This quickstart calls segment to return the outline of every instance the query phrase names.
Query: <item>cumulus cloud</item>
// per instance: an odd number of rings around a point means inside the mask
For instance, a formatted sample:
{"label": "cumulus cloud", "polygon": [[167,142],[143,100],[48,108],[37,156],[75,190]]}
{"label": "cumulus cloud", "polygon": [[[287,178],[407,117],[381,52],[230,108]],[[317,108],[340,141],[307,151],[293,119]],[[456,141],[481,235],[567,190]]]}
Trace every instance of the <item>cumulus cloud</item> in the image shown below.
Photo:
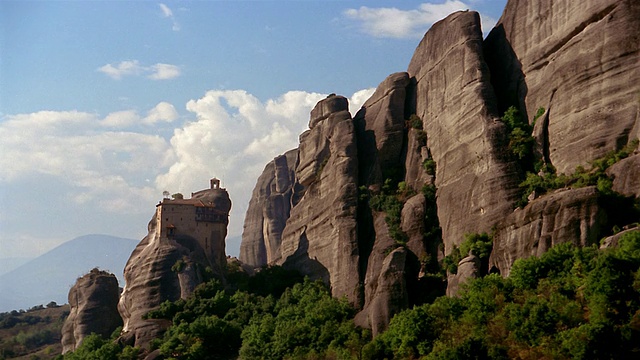
{"label": "cumulus cloud", "polygon": [[[175,155],[175,161],[164,174],[156,178],[157,187],[173,192],[189,193],[207,186],[207,179],[215,176],[221,178],[233,201],[232,215],[230,219],[229,231],[232,235],[241,233],[243,220],[255,182],[267,163],[277,156],[299,145],[299,136],[308,126],[310,112],[317,102],[325,98],[326,94],[312,93],[301,91],[290,91],[277,98],[268,100],[263,102],[248,92],[241,90],[218,90],[207,92],[202,98],[189,101],[186,106],[187,110],[193,114],[194,119],[175,131],[170,143]],[[351,97],[351,108],[358,110],[374,89],[367,89],[358,92]]]}
{"label": "cumulus cloud", "polygon": [[174,122],[179,116],[173,105],[167,102],[160,102],[153,108],[148,111],[145,117],[141,117],[136,110],[126,110],[113,112],[104,117],[99,123],[104,127],[119,128],[127,128],[138,124],[151,125],[161,122]]}
{"label": "cumulus cloud", "polygon": [[108,210],[117,211],[140,211],[133,202],[124,203],[116,199],[139,199],[146,202],[155,201],[157,190],[143,180],[154,177],[173,160],[169,142],[159,136],[133,132],[105,131],[99,124],[123,124],[138,119],[137,115],[129,111],[113,113],[101,120],[97,114],[74,111],[42,111],[34,113],[5,116],[0,126],[0,137],[4,138],[0,146],[0,166],[3,170],[0,176],[0,182],[14,182],[40,175],[48,175],[74,187],[75,192],[68,197],[78,203],[93,202]]}
{"label": "cumulus cloud", "polygon": [[181,74],[180,67],[175,65],[159,63],[150,67],[151,74],[147,77],[154,80],[163,80],[172,79],[177,77]]}
{"label": "cumulus cloud", "polygon": [[[122,214],[148,214],[151,206],[160,199],[163,190],[187,194],[208,187],[208,179],[215,176],[222,179],[233,201],[230,235],[241,234],[243,220],[253,187],[264,166],[275,157],[298,146],[298,137],[308,126],[310,110],[327,94],[298,91],[290,91],[276,98],[263,101],[243,90],[208,91],[200,98],[186,102],[187,116],[180,116],[172,104],[163,101],[145,112],[130,110],[117,111],[103,116],[93,113],[74,111],[49,111],[3,116],[0,126],[0,184],[14,184],[44,175],[68,186],[71,206],[99,207],[104,210]],[[173,135],[169,138],[149,134],[159,123],[175,123]],[[367,89],[351,95],[352,109],[358,109],[374,89]]]}
{"label": "cumulus cloud", "polygon": [[353,94],[349,100],[350,113],[354,116],[360,109],[365,102],[372,96],[376,89],[377,88],[369,88],[367,89],[359,90]]}
{"label": "cumulus cloud", "polygon": [[109,76],[114,79],[120,79],[124,76],[134,75],[138,75],[145,70],[140,65],[137,60],[127,60],[115,65],[111,64],[107,64],[97,69],[98,71],[103,73]]}
{"label": "cumulus cloud", "polygon": [[143,119],[143,123],[148,124],[154,124],[158,122],[172,122],[178,118],[178,114],[173,105],[167,102],[159,102],[155,107],[148,111],[147,116]]}
{"label": "cumulus cloud", "polygon": [[171,19],[173,26],[172,24],[172,29],[173,31],[177,31],[181,30],[179,25],[176,21],[174,15],[172,11],[166,4],[160,2],[159,6],[162,12],[163,16],[163,17]]}
{"label": "cumulus cloud", "polygon": [[[349,9],[344,12],[344,16],[357,22],[361,32],[379,38],[420,38],[432,24],[444,18],[448,15],[455,11],[472,9],[472,6],[462,1],[456,0],[448,0],[443,3],[436,4],[432,3],[423,3],[417,9],[407,10],[403,10],[396,8],[372,8],[363,6],[358,9]],[[488,32],[496,23],[495,19],[481,14],[482,24],[483,31]]]}
{"label": "cumulus cloud", "polygon": [[119,80],[126,76],[139,76],[143,75],[152,80],[166,80],[175,78],[181,75],[181,69],[179,66],[170,64],[159,63],[149,66],[142,66],[138,60],[127,60],[116,64],[107,64],[100,67],[96,70],[107,75],[113,79]]}

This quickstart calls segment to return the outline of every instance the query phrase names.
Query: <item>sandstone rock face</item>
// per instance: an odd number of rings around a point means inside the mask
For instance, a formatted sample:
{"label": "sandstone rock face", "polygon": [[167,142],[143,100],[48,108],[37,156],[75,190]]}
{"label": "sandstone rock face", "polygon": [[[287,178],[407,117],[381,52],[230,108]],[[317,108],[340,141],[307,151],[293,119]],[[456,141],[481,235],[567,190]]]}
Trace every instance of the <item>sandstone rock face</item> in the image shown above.
{"label": "sandstone rock face", "polygon": [[255,268],[263,266],[273,262],[280,257],[280,246],[282,233],[291,210],[295,176],[295,168],[298,151],[295,149],[277,157],[267,165],[259,178],[253,191],[245,219],[243,235],[240,251],[240,259],[243,263]]}
{"label": "sandstone rock face", "polygon": [[456,296],[460,289],[460,285],[471,279],[479,277],[481,272],[481,262],[479,258],[474,255],[468,255],[459,262],[458,267],[457,274],[448,274],[448,284],[446,292],[446,296]]}
{"label": "sandstone rock face", "polygon": [[496,267],[503,276],[508,276],[512,265],[515,260],[532,256],[539,256],[558,243],[569,242],[579,246],[589,245],[597,242],[602,231],[602,227],[606,222],[606,216],[599,203],[599,195],[594,186],[585,188],[561,190],[534,200],[523,209],[519,209],[515,211],[500,223],[494,237],[493,250],[489,260],[489,267]]}
{"label": "sandstone rock face", "polygon": [[388,170],[396,169],[401,173],[402,156],[404,149],[405,127],[405,110],[406,88],[409,84],[409,78],[407,73],[395,73],[386,78],[378,87],[372,96],[364,104],[360,111],[355,115],[354,120],[356,124],[358,141],[358,157],[361,161],[360,166],[360,183],[368,185],[375,184],[382,184],[386,177],[391,175]]}
{"label": "sandstone rock face", "polygon": [[69,292],[68,299],[71,309],[68,317],[63,325],[62,334],[63,353],[75,350],[82,342],[85,337],[93,333],[109,337],[116,328],[122,325],[122,320],[117,309],[119,293],[118,281],[115,275],[94,268],[91,272],[79,278]]}
{"label": "sandstone rock face", "polygon": [[378,273],[375,279],[371,279],[371,283],[365,284],[367,293],[366,296],[369,300],[362,311],[356,316],[355,321],[357,325],[370,328],[374,336],[380,333],[386,329],[392,317],[398,312],[406,308],[409,304],[408,297],[407,284],[405,279],[406,273],[407,251],[402,248],[397,248],[387,255],[382,262],[380,267],[376,272]]}
{"label": "sandstone rock face", "polygon": [[485,52],[491,65],[494,85],[503,105],[517,105],[531,118],[540,106],[548,110],[548,151],[551,162],[562,173],[573,172],[576,166],[602,156],[608,151],[618,149],[640,134],[640,104],[637,97],[640,90],[640,3],[634,0],[544,1],[529,1],[519,0],[508,2],[503,14],[496,27],[487,38]]}
{"label": "sandstone rock face", "polygon": [[503,158],[505,130],[504,124],[498,120],[495,96],[489,78],[489,71],[483,59],[482,50],[483,43],[479,17],[476,12],[457,12],[432,26],[420,43],[410,63],[408,73],[416,80],[414,106],[416,114],[421,118],[428,138],[427,145],[437,165],[435,177],[438,213],[446,253],[462,242],[464,233],[487,231],[504,216],[512,211],[517,192],[518,176],[514,164]]}
{"label": "sandstone rock face", "polygon": [[[595,188],[565,189],[532,200],[524,209],[513,210],[520,195],[519,185],[529,164],[517,163],[508,152],[509,134],[500,117],[509,106],[516,105],[530,122],[539,106],[546,109],[533,128],[535,158],[555,166],[560,173],[570,171],[640,136],[640,70],[640,4],[636,1],[589,0],[585,2],[510,0],[497,27],[484,42],[476,12],[458,12],[433,25],[417,48],[406,72],[389,75],[351,121],[345,97],[331,96],[317,104],[311,114],[308,131],[301,134],[296,156],[288,153],[267,166],[256,187],[246,220],[241,259],[249,265],[282,264],[329,283],[335,296],[346,296],[362,309],[356,317],[357,324],[381,332],[400,307],[413,304],[415,296],[427,295],[430,289],[417,289],[416,284],[434,286],[436,292],[443,291],[443,284],[421,273],[432,272],[440,259],[463,241],[465,233],[494,232],[494,247],[488,264],[507,276],[515,259],[541,254],[562,241],[584,246],[598,240],[610,228],[609,207]],[[387,178],[419,191],[424,185],[436,186],[435,201],[429,192],[404,199],[400,228],[407,236],[407,244],[399,244],[390,235],[385,213],[372,209],[365,200],[358,201],[358,189],[364,196],[379,194]],[[608,169],[614,180],[614,190],[629,195],[639,196],[638,154]],[[488,272],[486,260],[469,255],[459,265],[459,273],[448,278],[450,295],[456,294],[462,282]],[[422,127],[408,128],[406,121],[413,113],[422,120]],[[437,206],[437,221],[434,214],[433,200]]]}
{"label": "sandstone rock face", "polygon": [[607,171],[608,175],[614,177],[613,186],[613,190],[626,196],[640,197],[640,153],[636,153],[625,159],[624,159],[610,167]]}
{"label": "sandstone rock face", "polygon": [[417,194],[406,201],[403,207],[401,215],[401,229],[406,233],[408,238],[406,246],[409,250],[419,258],[427,254],[427,250],[424,243],[425,223],[424,224],[426,201],[424,194]]}
{"label": "sandstone rock face", "polygon": [[295,172],[297,182],[305,186],[306,190],[302,198],[292,209],[283,232],[280,248],[281,257],[275,263],[294,268],[315,278],[320,278],[329,283],[334,297],[346,296],[349,301],[355,304],[359,304],[361,296],[359,288],[360,279],[358,273],[359,255],[356,218],[358,165],[355,131],[346,100],[339,96],[331,96],[317,104],[312,113],[310,125],[314,126],[300,137],[299,162]]}
{"label": "sandstone rock face", "polygon": [[156,213],[149,223],[147,235],[134,250],[125,267],[124,274],[126,283],[118,305],[118,309],[124,321],[123,329],[125,338],[136,346],[146,348],[151,340],[159,336],[169,324],[166,320],[142,319],[149,311],[157,309],[163,301],[172,301],[188,297],[197,285],[203,282],[205,277],[213,275],[224,280],[224,271],[226,267],[225,240],[231,203],[227,192],[212,183],[212,188],[194,193],[191,199],[181,200],[164,200],[157,206]]}
{"label": "sandstone rock face", "polygon": [[640,227],[636,226],[630,227],[614,235],[609,236],[605,238],[601,241],[600,249],[603,249],[610,248],[618,246],[619,241],[621,237],[629,233],[635,232],[640,230]]}

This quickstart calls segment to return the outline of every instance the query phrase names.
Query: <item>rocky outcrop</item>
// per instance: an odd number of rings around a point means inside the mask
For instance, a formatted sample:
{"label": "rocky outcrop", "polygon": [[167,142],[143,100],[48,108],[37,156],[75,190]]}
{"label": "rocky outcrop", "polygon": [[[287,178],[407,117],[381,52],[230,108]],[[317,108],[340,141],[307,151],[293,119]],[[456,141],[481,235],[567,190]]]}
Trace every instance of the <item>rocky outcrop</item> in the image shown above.
{"label": "rocky outcrop", "polygon": [[627,158],[620,161],[607,169],[607,175],[614,177],[612,189],[617,192],[626,196],[640,197],[640,153],[636,152],[636,153]]}
{"label": "rocky outcrop", "polygon": [[62,339],[63,353],[76,350],[85,337],[94,333],[108,338],[116,328],[122,325],[122,320],[117,309],[119,294],[119,288],[116,276],[105,271],[101,271],[96,268],[92,270],[87,274],[79,278],[69,292],[68,299],[70,307],[70,312],[62,328]]}
{"label": "rocky outcrop", "polygon": [[448,284],[446,291],[446,296],[456,296],[460,289],[460,285],[471,279],[478,278],[481,273],[481,260],[477,256],[470,254],[464,258],[458,263],[457,272],[456,274],[449,274],[447,278]]}
{"label": "rocky outcrop", "polygon": [[364,103],[362,107],[354,117],[354,122],[356,126],[358,142],[358,157],[360,161],[360,183],[368,186],[382,184],[386,178],[402,175],[404,171],[402,167],[402,157],[404,150],[405,126],[405,110],[406,88],[409,84],[409,78],[407,73],[395,73],[386,78],[377,88],[373,95]]}
{"label": "rocky outcrop", "polygon": [[634,0],[536,1],[513,0],[508,2],[501,18],[486,40],[485,53],[492,70],[492,80],[503,108],[516,104],[530,119],[540,106],[548,110],[548,152],[550,160],[560,173],[572,172],[576,166],[602,156],[609,151],[618,149],[640,135],[640,104],[637,97],[640,90],[640,3]]}
{"label": "rocky outcrop", "polygon": [[508,276],[512,264],[518,259],[533,256],[539,256],[556,244],[568,242],[580,246],[597,243],[607,221],[607,217],[599,201],[600,197],[595,187],[588,187],[576,189],[562,189],[550,194],[534,200],[523,209],[516,210],[497,226],[497,230],[494,234],[493,250],[489,260],[489,266],[494,267],[504,276]]}
{"label": "rocky outcrop", "polygon": [[[292,206],[295,181],[295,167],[297,160],[298,150],[294,149],[276,158],[266,166],[259,178],[253,191],[245,218],[244,227],[239,259],[245,264],[255,268],[261,267],[273,262],[280,257],[280,249],[281,237]],[[298,193],[302,193],[302,186],[298,184]]]}
{"label": "rocky outcrop", "polygon": [[620,238],[627,234],[635,232],[640,231],[640,227],[636,224],[635,226],[631,226],[626,228],[622,231],[610,236],[603,238],[600,243],[600,249],[612,248],[618,246]]}
{"label": "rocky outcrop", "polygon": [[[398,312],[406,308],[409,304],[406,276],[407,251],[403,248],[396,248],[383,258],[380,268],[375,270],[376,274],[375,278],[365,283],[367,303],[362,311],[358,313],[355,319],[356,324],[363,327],[370,328],[374,336],[380,333],[386,329],[392,317]],[[368,276],[368,278],[373,278],[373,276]]]}
{"label": "rocky outcrop", "polygon": [[505,126],[498,118],[495,96],[490,81],[489,70],[484,61],[482,50],[483,43],[479,15],[474,12],[457,12],[432,26],[420,43],[409,65],[408,72],[415,82],[413,105],[415,112],[423,121],[423,128],[427,135],[427,145],[436,164],[435,183],[437,190],[437,207],[446,254],[450,253],[452,246],[461,244],[464,233],[487,231],[514,208],[514,201],[517,195],[518,176],[515,165],[503,157],[505,141]]}
{"label": "rocky outcrop", "polygon": [[144,348],[148,347],[149,342],[160,335],[169,325],[169,321],[143,318],[149,311],[156,309],[165,301],[173,301],[188,297],[199,283],[208,277],[213,276],[223,279],[226,267],[225,240],[227,229],[228,216],[231,206],[228,193],[217,185],[212,179],[212,188],[194,193],[190,199],[163,200],[157,207],[156,212],[148,225],[148,235],[138,244],[125,266],[124,275],[126,283],[118,305],[118,309],[124,321],[123,329],[125,342]]}
{"label": "rocky outcrop", "polygon": [[[361,308],[355,322],[379,333],[401,307],[424,301],[431,285],[441,295],[444,282],[437,280],[438,262],[464,240],[464,233],[494,232],[494,247],[489,261],[468,255],[459,264],[459,273],[449,276],[447,294],[455,296],[462,282],[495,270],[507,276],[515,259],[541,254],[557,243],[591,244],[610,231],[613,224],[615,201],[599,193],[595,187],[559,190],[536,199],[534,194],[526,208],[516,210],[516,202],[521,196],[519,185],[534,161],[519,161],[509,152],[509,132],[500,117],[509,106],[516,106],[531,123],[538,107],[546,109],[533,125],[534,157],[556,167],[559,173],[568,172],[630,142],[640,134],[638,94],[640,90],[640,4],[633,1],[534,1],[510,0],[497,27],[484,42],[477,12],[457,12],[434,24],[419,44],[406,72],[396,73],[386,78],[351,121],[345,97],[331,96],[317,104],[311,114],[309,129],[301,135],[299,148],[269,164],[258,181],[246,220],[241,259],[251,265],[282,264],[329,283],[335,296],[344,296]],[[404,180],[403,205],[399,227],[407,241],[397,238],[398,228],[391,230],[383,210],[368,205],[366,198],[382,194],[387,178],[392,186]],[[616,192],[637,197],[640,192],[637,153],[608,169]],[[383,196],[394,196],[387,187]],[[625,218],[619,225],[632,223]],[[414,196],[413,190],[425,192]]]}
{"label": "rocky outcrop", "polygon": [[358,194],[357,190],[358,168],[355,132],[353,122],[349,113],[347,100],[340,96],[331,96],[317,104],[311,113],[310,129],[300,136],[299,159],[295,172],[296,181],[307,189],[297,204],[292,208],[284,230],[280,247],[281,257],[274,262],[295,269],[314,278],[319,278],[330,284],[333,295],[339,297],[344,296],[352,303],[359,304],[361,297],[359,286],[360,281],[358,268],[359,256],[356,215]]}

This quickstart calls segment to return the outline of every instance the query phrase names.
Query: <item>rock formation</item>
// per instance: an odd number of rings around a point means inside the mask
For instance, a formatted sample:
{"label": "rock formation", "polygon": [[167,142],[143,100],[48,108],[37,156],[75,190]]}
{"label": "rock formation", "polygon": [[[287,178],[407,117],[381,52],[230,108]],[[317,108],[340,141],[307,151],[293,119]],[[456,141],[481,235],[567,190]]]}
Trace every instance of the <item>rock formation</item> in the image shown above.
{"label": "rock formation", "polygon": [[[455,295],[462,282],[493,270],[507,276],[515,259],[536,255],[563,241],[586,246],[609,234],[614,221],[623,225],[634,220],[617,216],[614,199],[593,187],[560,190],[532,198],[527,206],[516,208],[523,191],[519,185],[534,166],[509,154],[510,131],[500,118],[507,108],[514,105],[533,126],[534,158],[564,174],[634,140],[640,133],[640,4],[636,1],[509,1],[499,22],[484,41],[478,13],[458,11],[432,26],[419,44],[406,72],[396,73],[385,79],[352,120],[349,116],[345,97],[332,96],[320,102],[312,112],[308,130],[300,136],[300,147],[268,164],[256,187],[247,216],[240,259],[249,265],[284,264],[327,282],[336,296],[346,296],[361,309],[355,323],[372,328],[374,333],[384,330],[393,314],[405,306],[424,301],[424,294],[441,290],[439,284],[425,280],[440,260],[464,240],[464,233],[493,233],[494,245],[490,260],[467,256],[459,264],[457,274],[449,274],[447,294]],[[638,153],[609,168],[614,190],[626,196],[640,196]],[[383,194],[387,182],[393,185],[403,182],[401,224],[390,225],[386,211],[372,208],[366,198]],[[533,115],[540,106],[546,110],[533,125]]]}
{"label": "rock formation", "polygon": [[562,189],[533,201],[523,209],[519,209],[508,216],[497,226],[498,230],[494,234],[493,250],[490,260],[490,266],[498,269],[502,275],[507,276],[515,259],[541,255],[557,243],[570,242],[580,246],[585,246],[597,242],[607,220],[605,212],[600,204],[598,191],[593,187],[576,189]]}
{"label": "rock formation", "polygon": [[126,341],[141,347],[147,347],[150,341],[160,335],[169,324],[166,320],[142,319],[148,312],[157,308],[166,300],[174,301],[189,296],[197,285],[204,281],[207,277],[213,276],[223,279],[226,266],[225,239],[231,202],[225,189],[220,188],[218,179],[212,179],[211,188],[194,193],[190,199],[165,199],[157,205],[156,212],[148,225],[148,234],[136,247],[126,265],[124,275],[126,283],[118,307],[124,322],[123,330]]}
{"label": "rock formation", "polygon": [[[280,256],[280,246],[282,234],[286,221],[289,217],[294,193],[295,167],[299,150],[295,149],[277,157],[265,167],[254,188],[245,219],[243,235],[240,251],[240,257],[245,264],[257,268],[274,262]],[[297,192],[302,194],[302,186],[298,184]]]}
{"label": "rock formation", "polygon": [[415,80],[415,112],[422,120],[427,136],[427,145],[437,165],[435,176],[438,212],[446,254],[450,252],[453,245],[461,244],[465,233],[489,231],[492,225],[513,209],[517,191],[518,177],[515,165],[503,156],[505,131],[504,124],[500,121],[488,68],[482,56],[482,35],[479,16],[474,12],[458,12],[433,25],[422,40],[409,64],[409,73]]}
{"label": "rock formation", "polygon": [[357,210],[357,178],[358,174],[357,151],[354,125],[348,110],[348,101],[343,96],[331,96],[317,104],[312,111],[309,125],[310,129],[300,136],[299,158],[295,173],[296,182],[305,187],[304,195],[292,209],[283,232],[280,248],[280,257],[275,263],[294,268],[314,278],[320,278],[330,284],[333,295],[339,297],[344,296],[353,303],[358,304],[361,298],[358,271],[359,257],[356,214]]}
{"label": "rock formation", "polygon": [[508,105],[517,105],[530,119],[540,106],[548,110],[548,158],[561,173],[572,172],[576,167],[619,148],[640,135],[640,104],[637,99],[640,86],[640,3],[634,0],[536,1],[508,1],[501,18],[485,41],[485,53],[490,63],[493,83],[504,110]]}
{"label": "rock formation", "polygon": [[108,338],[116,328],[122,325],[122,320],[118,312],[119,285],[116,276],[105,271],[101,271],[96,268],[92,270],[87,274],[79,278],[69,292],[68,299],[70,307],[70,312],[62,328],[62,337],[63,353],[75,350],[82,342],[85,337],[94,333]]}

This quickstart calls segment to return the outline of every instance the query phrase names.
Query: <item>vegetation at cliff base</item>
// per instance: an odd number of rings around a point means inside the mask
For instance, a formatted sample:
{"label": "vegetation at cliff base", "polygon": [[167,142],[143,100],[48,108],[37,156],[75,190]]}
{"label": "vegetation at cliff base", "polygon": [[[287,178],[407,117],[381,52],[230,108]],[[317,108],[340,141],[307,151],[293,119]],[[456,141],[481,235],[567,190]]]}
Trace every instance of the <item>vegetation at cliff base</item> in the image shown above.
{"label": "vegetation at cliff base", "polygon": [[435,302],[403,311],[394,317],[387,331],[374,339],[363,351],[365,359],[409,359],[414,358],[437,359],[507,359],[520,358],[575,359],[636,358],[640,353],[640,230],[623,235],[617,248],[599,250],[595,247],[578,248],[568,244],[560,244],[541,256],[518,260],[513,266],[509,277],[503,278],[494,274],[468,282],[458,297],[440,297]]}
{"label": "vegetation at cliff base", "polygon": [[[201,285],[189,299],[165,303],[147,317],[169,319],[173,324],[162,337],[151,344],[167,359],[305,359],[501,359],[524,358],[572,359],[635,358],[640,354],[640,231],[627,231],[621,236],[617,247],[602,249],[593,246],[581,248],[568,244],[558,244],[542,256],[516,260],[506,278],[493,274],[467,282],[457,297],[439,297],[433,301],[396,314],[385,332],[372,339],[369,331],[355,326],[353,321],[356,311],[346,300],[333,298],[325,284],[307,279],[300,282],[300,276],[278,267],[266,269],[254,285],[257,291],[247,290],[248,282],[239,282],[235,289],[226,288],[214,280]],[[134,359],[139,350],[91,335],[74,353],[65,354],[64,359]],[[470,234],[460,248],[483,257],[488,250],[489,236],[485,234]],[[271,280],[278,284],[277,288],[266,286]],[[235,279],[250,279],[235,272]]]}

